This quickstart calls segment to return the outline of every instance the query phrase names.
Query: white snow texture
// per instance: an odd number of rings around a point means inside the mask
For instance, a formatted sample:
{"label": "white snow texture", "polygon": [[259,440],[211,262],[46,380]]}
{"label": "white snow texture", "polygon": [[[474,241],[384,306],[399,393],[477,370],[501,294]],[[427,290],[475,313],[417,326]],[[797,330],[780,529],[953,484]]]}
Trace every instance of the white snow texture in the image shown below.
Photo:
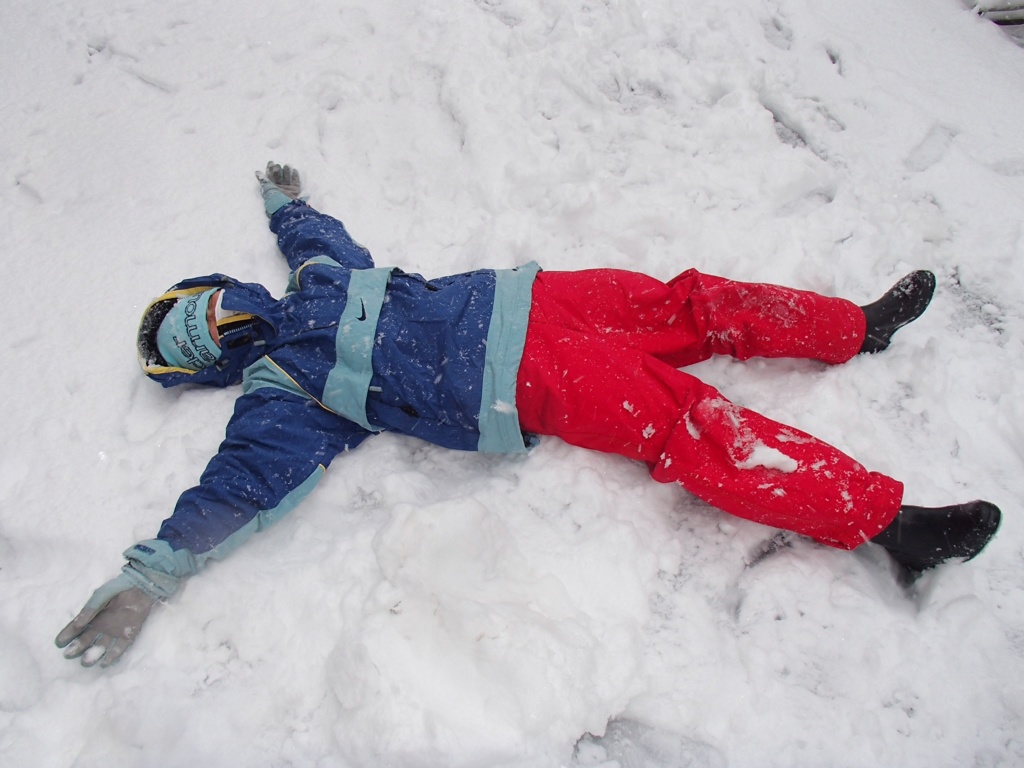
{"label": "white snow texture", "polygon": [[[43,6],[10,0],[0,14],[0,216],[7,290],[1,303],[4,433],[0,465],[0,765],[61,766],[478,766],[1018,766],[1024,764],[1024,470],[1024,50],[954,0],[370,0],[236,3],[61,0]],[[868,303],[913,268],[938,274],[934,305],[884,352],[832,368],[808,361],[711,361],[690,369],[734,401],[817,435],[906,484],[907,501],[932,506],[986,497],[1005,509],[1003,530],[978,560],[939,568],[905,591],[877,546],[838,552],[800,539],[755,559],[774,532],[713,510],[626,459],[579,451],[550,438],[523,459],[456,453],[387,434],[338,459],[307,503],[155,610],[133,649],[108,671],[63,660],[52,639],[96,587],[118,572],[123,548],[153,534],[217,447],[236,392],[162,389],[140,375],[133,348],[138,316],[148,300],[181,278],[220,271],[282,291],[288,271],[267,228],[253,173],[271,159],[301,168],[313,205],[342,219],[378,262],[433,276],[537,260],[548,270],[611,266],[669,278],[689,267],[742,280],[775,282]]]}

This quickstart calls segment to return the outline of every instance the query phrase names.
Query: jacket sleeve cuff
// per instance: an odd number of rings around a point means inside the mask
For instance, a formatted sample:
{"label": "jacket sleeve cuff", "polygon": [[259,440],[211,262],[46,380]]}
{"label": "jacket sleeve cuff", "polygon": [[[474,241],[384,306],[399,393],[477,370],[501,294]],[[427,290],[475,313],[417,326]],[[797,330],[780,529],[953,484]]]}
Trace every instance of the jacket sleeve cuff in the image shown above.
{"label": "jacket sleeve cuff", "polygon": [[294,201],[274,186],[274,188],[263,191],[263,196],[266,215],[270,217],[279,210]]}
{"label": "jacket sleeve cuff", "polygon": [[134,585],[153,597],[160,599],[167,599],[177,592],[183,580],[197,571],[196,559],[187,549],[173,550],[167,542],[157,539],[141,541],[123,553],[128,561],[122,569],[123,574],[132,581]]}

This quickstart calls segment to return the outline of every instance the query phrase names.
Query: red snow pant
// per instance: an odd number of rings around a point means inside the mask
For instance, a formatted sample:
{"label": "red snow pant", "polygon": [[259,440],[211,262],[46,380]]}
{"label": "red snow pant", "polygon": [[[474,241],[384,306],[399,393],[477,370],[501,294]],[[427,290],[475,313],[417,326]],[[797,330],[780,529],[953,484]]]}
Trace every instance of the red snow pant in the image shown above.
{"label": "red snow pant", "polygon": [[643,274],[601,269],[576,272],[541,272],[535,281],[525,349],[517,379],[517,405],[521,427],[529,433],[557,436],[571,444],[646,462],[655,481],[676,483],[720,510],[770,526],[791,530],[837,548],[852,549],[881,532],[894,519],[902,500],[903,484],[865,468],[844,453],[810,435],[729,402],[718,390],[677,369],[723,353],[743,360],[754,356],[812,358],[836,365],[857,355],[866,331],[864,313],[850,301],[771,285],[735,282],[689,270],[666,284]]}

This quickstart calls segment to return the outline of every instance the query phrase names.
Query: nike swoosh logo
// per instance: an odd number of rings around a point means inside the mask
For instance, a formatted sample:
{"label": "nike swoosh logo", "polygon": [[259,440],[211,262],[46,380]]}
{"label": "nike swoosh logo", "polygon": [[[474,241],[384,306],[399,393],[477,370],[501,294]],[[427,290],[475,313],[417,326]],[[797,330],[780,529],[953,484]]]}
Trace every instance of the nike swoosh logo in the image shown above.
{"label": "nike swoosh logo", "polygon": [[365,305],[365,301],[361,300],[361,315],[357,317],[357,321],[364,321],[367,319],[367,315]]}

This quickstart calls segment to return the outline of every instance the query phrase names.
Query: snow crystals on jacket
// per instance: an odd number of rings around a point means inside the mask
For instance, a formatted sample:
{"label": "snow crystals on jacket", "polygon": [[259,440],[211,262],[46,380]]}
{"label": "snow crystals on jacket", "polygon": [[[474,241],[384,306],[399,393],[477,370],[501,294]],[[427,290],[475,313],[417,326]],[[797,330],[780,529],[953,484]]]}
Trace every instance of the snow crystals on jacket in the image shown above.
{"label": "snow crystals on jacket", "polygon": [[174,288],[224,287],[223,308],[255,315],[254,345],[225,355],[220,365],[196,372],[169,368],[145,370],[165,386],[188,382],[224,386],[242,381],[242,390],[222,444],[195,486],[183,493],[155,539],[141,542],[125,552],[133,567],[179,579],[199,569],[207,559],[223,557],[251,535],[292,509],[313,487],[337,454],[354,448],[374,432],[393,431],[454,449],[513,453],[527,450],[515,408],[515,381],[524,346],[532,285],[539,268],[534,262],[514,270],[482,270],[430,280],[396,269],[376,268],[368,251],[353,241],[341,222],[297,200],[273,213],[269,224],[292,271],[285,296],[276,301],[264,288],[217,274],[184,281]]}

